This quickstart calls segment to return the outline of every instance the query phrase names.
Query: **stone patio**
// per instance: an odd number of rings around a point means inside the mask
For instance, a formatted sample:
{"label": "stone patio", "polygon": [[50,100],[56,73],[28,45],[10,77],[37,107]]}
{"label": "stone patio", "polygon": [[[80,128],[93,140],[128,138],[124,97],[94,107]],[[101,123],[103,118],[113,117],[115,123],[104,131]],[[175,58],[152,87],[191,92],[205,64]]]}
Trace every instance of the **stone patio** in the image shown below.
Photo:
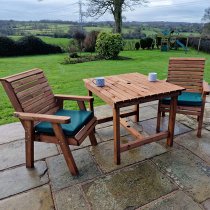
{"label": "stone patio", "polygon": [[[210,98],[208,97],[206,106],[204,123],[202,133],[202,138],[198,139],[196,135],[197,122],[195,118],[182,115],[177,115],[174,144],[172,148],[165,145],[166,139],[153,143],[125,152],[121,154],[121,165],[115,165],[113,162],[113,127],[112,122],[97,125],[96,130],[96,137],[99,144],[94,147],[90,146],[88,137],[80,147],[71,146],[80,174],[76,177],[72,176],[69,171],[62,155],[59,147],[53,144],[39,143],[35,142],[35,169],[25,169],[24,131],[20,123],[16,123],[0,126],[0,209],[5,210],[48,210],[52,209],[63,210],[73,209],[78,210],[86,210],[90,209],[95,210],[120,210],[124,209],[131,210],[135,209],[144,210],[193,210],[210,209]],[[148,103],[142,104],[140,108],[140,123],[134,123],[132,117],[127,120],[145,136],[155,133],[157,102]],[[108,106],[95,107],[95,113],[97,117],[111,116],[113,110]],[[125,143],[134,139],[122,128],[121,131],[121,142]],[[167,115],[162,122],[162,129],[166,128],[168,120]],[[129,107],[122,111],[133,108]]]}

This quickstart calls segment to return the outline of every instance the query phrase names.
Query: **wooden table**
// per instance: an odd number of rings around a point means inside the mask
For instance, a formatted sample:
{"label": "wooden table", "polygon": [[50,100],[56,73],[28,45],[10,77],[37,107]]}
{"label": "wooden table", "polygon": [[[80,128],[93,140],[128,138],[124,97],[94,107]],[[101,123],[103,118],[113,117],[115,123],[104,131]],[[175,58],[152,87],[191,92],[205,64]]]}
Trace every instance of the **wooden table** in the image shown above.
{"label": "wooden table", "polygon": [[[181,93],[185,89],[179,86],[163,81],[149,82],[147,76],[137,73],[131,73],[127,74],[124,74],[105,77],[105,87],[97,87],[93,82],[93,78],[84,79],[85,85],[91,97],[93,92],[96,95],[112,107],[113,111],[113,117],[106,118],[98,120],[98,123],[102,123],[113,120],[114,136],[114,160],[116,164],[120,164],[120,153],[137,147],[151,142],[157,141],[164,138],[167,138],[167,144],[172,147],[173,143],[174,129],[175,124],[176,110],[177,98]],[[125,117],[135,115],[135,121],[139,122],[139,104],[142,103],[160,99],[165,97],[171,97],[170,109],[168,127],[167,131],[160,132],[153,135],[149,137],[144,137],[137,131],[133,128],[129,126],[123,118]],[[137,139],[129,143],[124,144],[120,145],[120,124],[130,133]],[[135,110],[128,113],[120,114],[120,108],[125,107],[131,105],[135,105]],[[90,109],[94,111],[92,106]]]}

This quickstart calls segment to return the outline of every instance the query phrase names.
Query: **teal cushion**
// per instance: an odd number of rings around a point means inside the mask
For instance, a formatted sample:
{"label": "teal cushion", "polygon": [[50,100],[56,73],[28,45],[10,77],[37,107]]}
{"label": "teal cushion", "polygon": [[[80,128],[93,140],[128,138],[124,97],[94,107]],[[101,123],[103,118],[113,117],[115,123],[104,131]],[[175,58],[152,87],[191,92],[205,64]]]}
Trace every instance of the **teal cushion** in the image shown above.
{"label": "teal cushion", "polygon": [[[178,105],[191,106],[201,106],[202,104],[202,95],[199,93],[186,92],[182,92],[182,94],[178,96]],[[162,98],[162,103],[165,104],[170,104],[170,102],[171,98],[164,98],[163,100]]]}
{"label": "teal cushion", "polygon": [[[93,112],[89,111],[85,111],[69,110],[65,110],[61,109],[55,113],[55,115],[62,116],[67,116],[71,117],[71,122],[67,124],[61,124],[61,126],[65,135],[70,137],[75,135],[79,130],[93,118]],[[54,130],[53,132],[52,124],[48,122],[41,122],[35,126],[35,130],[36,132],[50,135],[54,135]]]}

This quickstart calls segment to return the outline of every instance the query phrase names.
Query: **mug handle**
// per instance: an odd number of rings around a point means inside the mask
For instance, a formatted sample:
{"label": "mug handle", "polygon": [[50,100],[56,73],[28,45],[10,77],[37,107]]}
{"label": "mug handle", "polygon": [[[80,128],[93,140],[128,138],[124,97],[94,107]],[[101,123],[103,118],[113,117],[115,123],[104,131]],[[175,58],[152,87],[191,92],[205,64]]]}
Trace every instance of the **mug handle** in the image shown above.
{"label": "mug handle", "polygon": [[96,79],[93,79],[92,81],[96,86],[96,81],[95,83]]}

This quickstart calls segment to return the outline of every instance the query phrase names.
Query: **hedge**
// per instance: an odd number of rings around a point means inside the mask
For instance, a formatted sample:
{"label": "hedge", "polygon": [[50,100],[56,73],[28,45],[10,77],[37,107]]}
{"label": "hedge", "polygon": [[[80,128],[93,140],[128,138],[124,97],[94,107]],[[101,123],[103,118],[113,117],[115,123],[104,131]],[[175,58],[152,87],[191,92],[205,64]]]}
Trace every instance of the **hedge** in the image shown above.
{"label": "hedge", "polygon": [[[200,46],[199,50],[207,53],[210,53],[210,38],[206,37],[207,38],[201,38],[200,42]],[[191,37],[189,38],[189,42],[188,46],[195,48],[196,50],[198,49],[199,41],[200,38],[198,37]]]}
{"label": "hedge", "polygon": [[62,49],[58,46],[47,44],[40,39],[40,38],[33,36],[27,36],[23,37],[17,41],[12,40],[11,38],[5,37],[0,37],[0,55],[1,57],[14,56],[28,55],[47,54],[58,53],[62,53]]}

